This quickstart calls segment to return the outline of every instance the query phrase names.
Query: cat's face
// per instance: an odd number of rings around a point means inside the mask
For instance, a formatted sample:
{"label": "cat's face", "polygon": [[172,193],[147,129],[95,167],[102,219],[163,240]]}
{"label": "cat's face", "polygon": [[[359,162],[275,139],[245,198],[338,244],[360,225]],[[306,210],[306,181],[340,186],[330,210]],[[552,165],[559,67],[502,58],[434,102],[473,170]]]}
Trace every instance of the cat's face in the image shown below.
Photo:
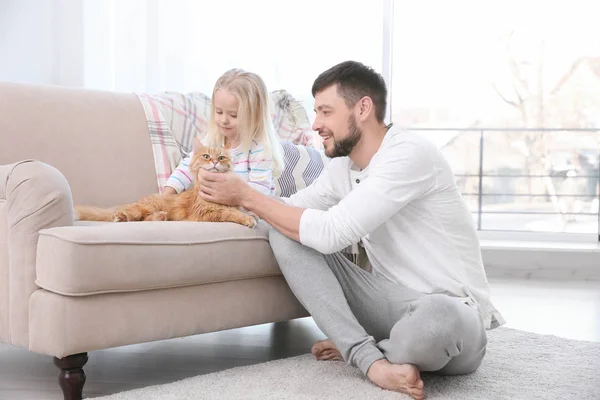
{"label": "cat's face", "polygon": [[200,170],[201,169],[213,172],[229,172],[232,168],[232,164],[229,152],[227,149],[206,147],[202,145],[199,141],[196,141],[194,145],[194,155],[190,163],[190,169],[194,175],[195,178]]}

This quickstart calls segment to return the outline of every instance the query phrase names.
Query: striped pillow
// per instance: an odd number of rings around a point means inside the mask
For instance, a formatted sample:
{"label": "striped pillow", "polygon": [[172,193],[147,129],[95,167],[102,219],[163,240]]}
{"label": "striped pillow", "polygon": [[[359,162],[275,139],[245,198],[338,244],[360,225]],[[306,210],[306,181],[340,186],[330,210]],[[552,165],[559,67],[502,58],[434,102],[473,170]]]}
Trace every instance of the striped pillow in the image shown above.
{"label": "striped pillow", "polygon": [[315,148],[294,144],[290,142],[281,142],[284,154],[284,162],[285,166],[281,175],[276,181],[276,191],[275,195],[279,197],[289,197],[298,191],[310,185],[321,173],[328,161],[328,159],[323,152]]}

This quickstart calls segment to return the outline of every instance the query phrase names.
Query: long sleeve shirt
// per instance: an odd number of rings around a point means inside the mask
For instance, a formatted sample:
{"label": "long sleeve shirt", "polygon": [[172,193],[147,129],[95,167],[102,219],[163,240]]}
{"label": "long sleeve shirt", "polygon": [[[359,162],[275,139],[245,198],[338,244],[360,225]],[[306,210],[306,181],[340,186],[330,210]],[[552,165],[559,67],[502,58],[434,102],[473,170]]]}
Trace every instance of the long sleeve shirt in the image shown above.
{"label": "long sleeve shirt", "polygon": [[[255,189],[264,194],[270,196],[274,195],[275,191],[275,181],[272,173],[273,163],[272,157],[266,155],[264,147],[254,140],[251,148],[246,153],[238,147],[229,150],[234,172]],[[189,168],[190,161],[193,156],[193,151],[189,156],[184,158],[170,176],[165,185],[174,188],[178,194],[192,186],[193,178]]]}
{"label": "long sleeve shirt", "polygon": [[284,200],[290,205],[306,208],[301,218],[299,232],[300,243],[325,254],[337,252],[361,241],[372,266],[372,273],[425,294],[442,293],[462,298],[480,312],[488,329],[502,325],[505,321],[490,302],[489,287],[482,261],[478,236],[470,213],[457,186],[449,164],[436,146],[417,134],[400,130],[392,126],[388,131],[379,149],[365,169],[359,170],[348,157],[334,158],[311,186]]}

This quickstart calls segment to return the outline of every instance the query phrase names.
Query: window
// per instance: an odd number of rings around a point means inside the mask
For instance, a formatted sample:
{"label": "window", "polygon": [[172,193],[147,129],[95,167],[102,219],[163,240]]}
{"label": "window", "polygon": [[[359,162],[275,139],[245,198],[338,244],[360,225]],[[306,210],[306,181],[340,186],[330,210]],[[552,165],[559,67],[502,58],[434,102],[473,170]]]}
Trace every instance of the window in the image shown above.
{"label": "window", "polygon": [[342,60],[357,59],[383,73],[390,88],[389,118],[394,123],[420,131],[440,147],[453,167],[459,185],[479,230],[588,234],[597,238],[599,225],[600,67],[600,28],[590,1],[574,0],[549,3],[532,0],[508,0],[495,4],[473,0],[381,0],[368,3],[356,0],[255,1],[169,0],[83,0],[84,87],[133,92],[179,91],[184,92],[198,91],[210,94],[217,76],[233,66],[255,71],[264,78],[270,90],[285,89],[304,104],[310,119],[314,118],[311,84],[319,73]]}
{"label": "window", "polygon": [[312,83],[320,72],[346,59],[358,59],[380,70],[382,57],[382,1],[374,2],[366,8],[362,0],[305,0],[301,2],[266,0],[257,1],[233,0],[220,2],[212,0],[132,0],[85,0],[84,8],[86,52],[85,57],[85,86],[91,88],[125,91],[151,92],[168,90],[184,92],[199,91],[210,95],[215,81],[227,69],[237,67],[260,73],[270,90],[285,89],[303,103],[312,119],[313,113]]}
{"label": "window", "polygon": [[480,230],[494,230],[577,233],[598,235],[599,219],[598,213],[600,126],[600,46],[597,40],[600,28],[595,22],[589,2],[563,1],[550,4],[536,1],[504,1],[493,8],[489,3],[466,0],[449,2],[432,0],[407,0],[394,2],[394,17],[392,83],[392,120],[404,126],[416,129],[437,143],[451,163],[459,185]]}

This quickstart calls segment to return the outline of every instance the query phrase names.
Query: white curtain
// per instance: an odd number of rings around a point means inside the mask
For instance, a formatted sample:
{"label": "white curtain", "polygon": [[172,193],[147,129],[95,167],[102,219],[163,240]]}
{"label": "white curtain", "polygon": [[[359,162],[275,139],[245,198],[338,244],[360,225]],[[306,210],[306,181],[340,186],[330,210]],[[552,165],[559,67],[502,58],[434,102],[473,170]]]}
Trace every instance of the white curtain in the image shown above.
{"label": "white curtain", "polygon": [[261,74],[270,90],[285,89],[302,102],[308,111],[312,110],[311,85],[318,74],[336,63],[349,59],[361,61],[382,72],[383,8],[381,0],[370,2],[351,0],[256,1],[240,0],[219,1],[205,0],[83,0],[82,13],[84,34],[83,39],[83,86],[94,89],[144,92],[169,91],[200,91],[210,95],[215,81],[227,69],[238,67]]}

